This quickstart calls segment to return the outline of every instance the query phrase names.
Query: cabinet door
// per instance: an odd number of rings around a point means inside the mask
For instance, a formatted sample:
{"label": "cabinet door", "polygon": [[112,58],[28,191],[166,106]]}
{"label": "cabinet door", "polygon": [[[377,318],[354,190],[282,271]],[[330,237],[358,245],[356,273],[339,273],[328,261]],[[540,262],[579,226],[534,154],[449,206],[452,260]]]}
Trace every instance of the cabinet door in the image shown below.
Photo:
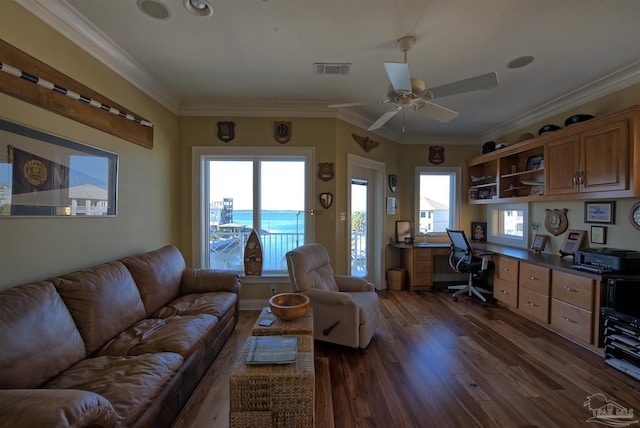
{"label": "cabinet door", "polygon": [[502,280],[517,284],[518,278],[518,267],[519,263],[518,260],[502,256],[495,257],[495,275]]}
{"label": "cabinet door", "polygon": [[545,164],[545,194],[550,195],[573,194],[578,193],[579,189],[578,180],[578,173],[580,169],[580,157],[578,140],[578,136],[571,136],[560,140],[551,142],[546,145],[544,158]]}
{"label": "cabinet door", "polygon": [[580,134],[580,150],[581,158],[579,176],[580,174],[580,191],[584,193],[591,192],[625,190],[629,188],[629,168],[628,129],[629,125],[627,120],[622,120],[597,129]]}

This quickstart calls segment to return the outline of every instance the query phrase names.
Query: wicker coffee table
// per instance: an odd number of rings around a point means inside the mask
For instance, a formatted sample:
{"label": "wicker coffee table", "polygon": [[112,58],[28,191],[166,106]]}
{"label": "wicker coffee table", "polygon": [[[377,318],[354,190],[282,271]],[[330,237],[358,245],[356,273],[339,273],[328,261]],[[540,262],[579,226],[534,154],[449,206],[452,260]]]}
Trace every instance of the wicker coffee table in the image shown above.
{"label": "wicker coffee table", "polygon": [[232,368],[229,378],[229,390],[230,404],[229,423],[231,428],[260,427],[313,427],[315,415],[315,378],[313,340],[311,335],[300,335],[298,339],[298,351],[295,363],[268,365],[246,365],[246,359],[254,337],[249,338],[239,358]]}
{"label": "wicker coffee table", "polygon": [[[281,320],[271,313],[268,307],[263,308],[261,313],[253,327],[252,335],[255,336],[282,335],[308,335],[313,336],[313,311],[311,307],[309,307],[307,313],[302,317],[295,320],[285,321]],[[265,320],[269,320],[273,323],[269,326],[261,326],[260,323]]]}

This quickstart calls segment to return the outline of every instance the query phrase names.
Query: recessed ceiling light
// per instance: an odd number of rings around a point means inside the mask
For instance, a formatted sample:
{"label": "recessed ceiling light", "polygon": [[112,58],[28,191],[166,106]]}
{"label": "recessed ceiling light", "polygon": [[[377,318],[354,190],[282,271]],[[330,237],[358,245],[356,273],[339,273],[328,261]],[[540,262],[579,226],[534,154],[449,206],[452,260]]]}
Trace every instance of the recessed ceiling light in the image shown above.
{"label": "recessed ceiling light", "polygon": [[164,20],[168,20],[171,16],[171,12],[169,8],[159,0],[137,0],[137,5],[140,10],[147,15],[155,19]]}
{"label": "recessed ceiling light", "polygon": [[516,58],[512,60],[507,64],[507,68],[514,69],[516,69],[524,67],[530,64],[534,61],[534,57],[532,56],[522,56]]}
{"label": "recessed ceiling light", "polygon": [[213,8],[211,4],[210,4],[208,0],[184,0],[184,5],[187,10],[192,14],[197,16],[201,16],[205,17],[213,15]]}

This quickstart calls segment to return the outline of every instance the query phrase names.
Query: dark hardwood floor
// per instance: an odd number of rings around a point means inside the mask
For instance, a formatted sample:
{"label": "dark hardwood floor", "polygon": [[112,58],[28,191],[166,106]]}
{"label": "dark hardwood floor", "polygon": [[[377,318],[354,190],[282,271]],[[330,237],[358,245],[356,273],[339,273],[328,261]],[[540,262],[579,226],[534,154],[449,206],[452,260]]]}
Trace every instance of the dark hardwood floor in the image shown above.
{"label": "dark hardwood floor", "polygon": [[[590,395],[601,393],[608,400],[630,410],[640,419],[640,382],[606,365],[602,356],[569,341],[500,306],[482,307],[478,301],[464,297],[454,304],[449,294],[442,292],[383,291],[379,293],[383,318],[374,338],[366,350],[356,350],[315,341],[317,427],[579,427],[605,425],[586,421],[594,415],[584,404]],[[237,356],[258,315],[259,311],[243,311],[237,329],[197,388],[173,427],[228,427],[228,362]]]}

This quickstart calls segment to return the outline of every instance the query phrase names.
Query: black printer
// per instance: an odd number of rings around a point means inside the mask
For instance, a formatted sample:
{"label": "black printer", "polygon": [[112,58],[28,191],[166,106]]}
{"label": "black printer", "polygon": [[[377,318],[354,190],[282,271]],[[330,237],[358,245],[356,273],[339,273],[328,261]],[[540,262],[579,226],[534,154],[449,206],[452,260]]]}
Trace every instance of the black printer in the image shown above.
{"label": "black printer", "polygon": [[575,251],[574,258],[574,264],[572,267],[579,269],[600,273],[615,273],[625,275],[640,274],[640,251],[609,248],[586,248]]}

